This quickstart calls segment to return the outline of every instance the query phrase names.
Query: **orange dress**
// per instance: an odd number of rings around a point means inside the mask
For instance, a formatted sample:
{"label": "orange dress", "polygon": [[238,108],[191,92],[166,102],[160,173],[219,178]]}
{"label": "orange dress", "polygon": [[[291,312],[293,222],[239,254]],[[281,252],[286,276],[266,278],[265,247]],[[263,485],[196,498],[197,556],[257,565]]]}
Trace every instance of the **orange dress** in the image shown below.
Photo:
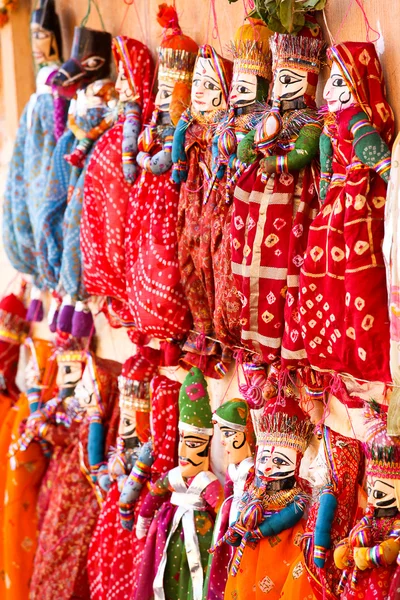
{"label": "orange dress", "polygon": [[[5,588],[1,594],[2,600],[28,600],[30,580],[33,569],[33,564],[37,543],[37,526],[36,505],[38,492],[42,477],[46,469],[47,463],[39,444],[34,442],[24,451],[19,450],[15,455],[9,458],[6,464],[5,493],[3,531],[3,571],[2,584]],[[22,421],[28,417],[30,411],[26,394],[21,395],[15,406],[16,412],[11,433],[11,443],[17,442],[20,436],[20,429]]]}

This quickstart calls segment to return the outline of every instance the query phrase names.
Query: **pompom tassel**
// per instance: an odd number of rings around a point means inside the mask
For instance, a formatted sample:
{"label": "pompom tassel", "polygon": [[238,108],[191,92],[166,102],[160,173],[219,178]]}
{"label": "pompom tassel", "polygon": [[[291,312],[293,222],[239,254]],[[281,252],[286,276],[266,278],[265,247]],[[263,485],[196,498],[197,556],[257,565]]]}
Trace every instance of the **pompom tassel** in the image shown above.
{"label": "pompom tassel", "polygon": [[157,22],[165,29],[179,29],[179,25],[178,16],[175,7],[170,5],[170,7],[167,3],[163,3],[159,5],[159,10],[157,14]]}
{"label": "pompom tassel", "polygon": [[77,338],[86,337],[90,336],[94,328],[94,322],[92,314],[86,303],[78,301],[75,308],[72,319],[72,335]]}
{"label": "pompom tassel", "polygon": [[57,323],[59,315],[61,302],[58,297],[53,297],[50,304],[48,315],[47,319],[50,331],[53,333],[55,333],[57,329]]}
{"label": "pompom tassel", "polygon": [[29,322],[39,322],[43,320],[44,316],[44,312],[43,303],[41,299],[32,299],[30,303],[28,308],[26,320]]}
{"label": "pompom tassel", "polygon": [[41,297],[41,291],[37,287],[33,286],[31,290],[30,297],[30,302],[27,313],[26,320],[29,322],[39,322],[43,320],[44,316],[44,312],[43,303]]}
{"label": "pompom tassel", "polygon": [[57,329],[62,332],[71,334],[72,330],[72,321],[75,308],[75,305],[73,304],[70,296],[65,296],[61,306],[57,322]]}

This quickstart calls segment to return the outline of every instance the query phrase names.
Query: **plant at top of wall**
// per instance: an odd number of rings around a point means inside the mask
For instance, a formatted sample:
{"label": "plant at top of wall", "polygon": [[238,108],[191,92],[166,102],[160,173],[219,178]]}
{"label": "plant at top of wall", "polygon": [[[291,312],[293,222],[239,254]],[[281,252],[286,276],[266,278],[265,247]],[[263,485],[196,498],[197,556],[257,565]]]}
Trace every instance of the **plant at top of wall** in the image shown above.
{"label": "plant at top of wall", "polygon": [[[307,13],[318,10],[322,10],[325,6],[327,0],[252,0],[255,9],[248,15],[261,18],[271,30],[280,33],[290,33],[295,34],[299,32],[303,27],[308,25],[307,17]],[[227,0],[232,3],[238,0]],[[315,26],[315,23],[309,25]]]}
{"label": "plant at top of wall", "polygon": [[0,28],[4,26],[9,20],[9,13],[15,9],[17,5],[17,0],[2,0],[2,2],[0,8]]}

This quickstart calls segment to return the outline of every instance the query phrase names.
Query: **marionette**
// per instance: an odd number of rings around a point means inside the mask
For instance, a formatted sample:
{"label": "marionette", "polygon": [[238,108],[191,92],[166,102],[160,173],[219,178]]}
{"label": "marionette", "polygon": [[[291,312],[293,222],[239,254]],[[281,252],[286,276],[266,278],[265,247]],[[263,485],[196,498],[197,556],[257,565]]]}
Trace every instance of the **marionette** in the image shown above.
{"label": "marionette", "polygon": [[[46,184],[52,156],[57,140],[65,128],[65,101],[61,100],[51,86],[51,81],[61,64],[62,46],[59,18],[55,10],[55,0],[41,0],[38,7],[31,14],[31,43],[36,75],[36,88],[24,110],[20,120],[8,174],[4,198],[3,215],[3,240],[5,249],[10,262],[17,271],[31,276],[36,287],[42,288],[44,284],[38,267],[39,235],[38,210],[43,201],[43,190]],[[28,320],[41,320],[43,316],[43,306],[37,301],[32,303],[28,315]],[[36,289],[34,293],[39,294]]]}
{"label": "marionette", "polygon": [[[240,399],[233,399],[222,404],[213,414],[213,421],[218,424],[221,434],[221,440],[228,463],[224,493],[225,499],[218,513],[213,534],[213,545],[225,534],[230,524],[234,522],[238,514],[239,504],[244,492],[246,481],[254,466],[254,459],[253,455],[255,439],[249,407],[245,401]],[[224,545],[216,548],[209,558],[205,588],[205,599],[210,600],[223,600],[224,592],[228,575],[228,567],[234,553],[234,549]]]}
{"label": "marionette", "polygon": [[391,380],[389,365],[389,323],[385,267],[382,250],[386,190],[391,164],[389,146],[393,137],[394,124],[392,111],[386,99],[382,69],[374,46],[370,43],[348,42],[329,48],[329,56],[332,61],[331,73],[324,89],[324,97],[327,103],[324,128],[320,143],[321,167],[320,195],[322,206],[310,229],[307,247],[300,277],[300,315],[302,332],[308,359],[313,367],[323,370],[344,372],[358,378],[387,382]]}
{"label": "marionette", "polygon": [[182,182],[180,193],[177,227],[179,264],[182,282],[193,318],[195,332],[190,334],[184,346],[186,353],[181,363],[184,368],[190,368],[191,365],[199,367],[209,376],[219,378],[225,374],[226,370],[219,345],[203,336],[213,337],[213,319],[215,290],[213,277],[211,247],[211,221],[205,217],[207,184],[210,179],[212,171],[212,139],[215,127],[225,114],[228,104],[228,97],[232,66],[231,62],[221,58],[211,46],[205,45],[199,48],[194,70],[190,106],[183,114],[177,126],[173,139],[172,158],[174,164],[172,176],[177,183]]}
{"label": "marionette", "polygon": [[19,389],[16,383],[20,348],[29,332],[29,325],[26,321],[26,317],[27,311],[23,302],[25,291],[25,285],[23,282],[17,294],[11,293],[3,297],[0,301],[0,396],[2,399],[0,406],[0,428],[3,419],[9,408],[18,398],[19,394]]}
{"label": "marionette", "polygon": [[[68,97],[75,96],[71,102],[68,117],[68,128],[58,142],[54,151],[38,217],[40,228],[39,255],[38,259],[45,287],[54,293],[54,303],[59,305],[59,295],[64,299],[63,311],[50,310],[53,320],[50,327],[80,337],[89,336],[93,325],[92,317],[83,301],[88,298],[81,279],[80,250],[80,223],[83,195],[83,185],[88,159],[96,141],[113,123],[114,86],[109,78],[111,50],[111,35],[103,31],[97,31],[82,27],[75,27],[71,59],[65,62],[52,81],[60,95]],[[75,316],[74,309],[76,301],[80,301]],[[78,159],[67,158],[74,156]]]}
{"label": "marionette", "polygon": [[300,461],[313,435],[313,425],[294,399],[288,396],[269,403],[256,423],[257,449],[254,477],[248,481],[239,506],[239,512],[226,533],[216,544],[220,546],[225,542],[237,547],[229,572],[224,598],[228,600],[237,599],[279,598],[287,579],[291,573],[292,565],[301,561],[300,541],[303,531],[301,520],[308,503],[308,499],[303,481],[299,478]]}
{"label": "marionette", "polygon": [[46,471],[47,463],[41,444],[33,443],[26,448],[22,448],[19,443],[20,434],[31,410],[38,406],[39,401],[44,403],[52,397],[55,385],[56,363],[52,356],[54,348],[52,342],[35,338],[25,340],[28,360],[24,375],[27,392],[20,395],[17,401],[9,411],[0,433],[1,454],[4,473],[1,479],[3,505],[0,511],[1,520],[0,527],[0,569],[4,576],[0,579],[0,597],[5,600],[25,600],[28,596],[38,538],[39,517],[37,511],[38,496],[42,479]]}
{"label": "marionette", "polygon": [[364,516],[356,524],[347,536],[338,543],[334,551],[334,560],[337,568],[343,571],[337,592],[341,600],[354,599],[388,600],[389,596],[389,589],[396,567],[396,561],[400,548],[400,506],[399,502],[400,452],[399,438],[387,436],[387,420],[386,407],[381,407],[373,402],[365,408],[366,418],[365,452],[366,460],[366,480],[368,501]]}
{"label": "marionette", "polygon": [[[314,183],[314,159],[318,152],[318,142],[322,127],[315,107],[315,93],[323,44],[314,34],[314,30],[305,29],[300,36],[275,34],[271,42],[274,83],[272,94],[273,107],[269,109],[257,127],[254,137],[254,157],[246,146],[246,162],[254,162],[242,175],[235,190],[231,233],[232,237],[232,269],[236,285],[242,297],[241,323],[242,327],[241,335],[242,343],[256,352],[269,364],[281,356],[282,367],[294,367],[305,357],[297,308],[299,270],[303,261],[302,256],[306,244],[308,227],[316,213],[319,201]],[[264,154],[264,158],[257,158],[257,153]]]}
{"label": "marionette", "polygon": [[[90,592],[86,565],[89,546],[100,510],[102,498],[97,479],[104,467],[108,448],[116,441],[111,428],[107,438],[107,428],[114,409],[117,379],[120,366],[113,361],[96,358],[84,351],[80,359],[86,362],[82,377],[75,388],[74,395],[65,399],[67,409],[78,422],[68,448],[61,459],[40,532],[30,590],[30,598],[45,600],[56,597],[67,600],[73,597],[90,598]],[[45,427],[41,434],[46,440],[47,432]]]}
{"label": "marionette", "polygon": [[191,318],[181,283],[177,257],[177,245],[176,228],[179,186],[170,181],[172,163],[171,156],[172,140],[176,124],[189,102],[193,67],[198,47],[192,39],[182,33],[175,8],[162,3],[157,16],[158,23],[164,27],[164,35],[158,51],[158,90],[152,115],[139,138],[137,162],[143,171],[130,192],[125,243],[126,261],[126,283],[129,306],[136,327],[141,331],[160,338],[172,338],[181,339],[188,331],[191,325]]}
{"label": "marionette", "polygon": [[237,158],[237,146],[249,131],[253,130],[264,112],[271,78],[271,53],[269,47],[269,40],[272,33],[261,20],[249,18],[249,23],[241,26],[235,35],[231,50],[233,57],[233,76],[229,94],[229,112],[217,126],[213,140],[213,176],[208,184],[204,219],[211,222],[211,250],[215,295],[215,304],[213,317],[215,338],[229,346],[240,345],[240,326],[241,298],[235,285],[231,268],[231,247],[230,235],[233,206],[232,202],[235,183],[246,165]]}
{"label": "marionette", "polygon": [[153,485],[142,506],[136,528],[137,537],[147,536],[135,600],[166,599],[202,600],[203,596],[204,577],[208,559],[208,550],[211,544],[215,515],[221,502],[222,488],[217,478],[209,469],[209,456],[211,440],[213,433],[212,416],[206,382],[200,370],[194,366],[186,376],[181,388],[179,398],[179,465],[170,471]]}
{"label": "marionette", "polygon": [[[174,429],[177,424],[177,398],[180,385],[163,377],[158,377],[151,383],[157,371],[157,366],[138,353],[125,362],[118,382],[120,414],[117,444],[110,454],[108,464],[108,473],[99,479],[100,486],[108,491],[89,549],[88,564],[91,597],[95,600],[132,597],[134,593],[137,571],[143,552],[144,540],[138,540],[132,530],[133,520],[138,516],[141,503],[147,492],[146,483],[152,476],[152,465],[159,450],[158,446],[166,436],[168,427]],[[158,428],[155,448],[150,441],[150,409],[154,420],[165,408],[162,432]],[[150,403],[150,385],[153,389]]]}
{"label": "marionette", "polygon": [[363,471],[363,460],[362,445],[358,440],[346,437],[324,426],[318,454],[309,468],[309,472],[312,483],[318,494],[316,501],[310,508],[302,544],[304,556],[310,584],[316,600],[332,599],[337,597],[337,589],[341,576],[341,571],[335,566],[333,558],[333,550],[339,541],[349,533],[356,520],[358,510],[359,487],[362,483]]}
{"label": "marionette", "polygon": [[84,198],[82,210],[81,233],[82,268],[85,287],[89,295],[111,296],[113,303],[123,303],[128,312],[125,276],[125,256],[124,243],[129,193],[138,173],[136,159],[138,148],[138,139],[143,120],[151,107],[151,90],[153,82],[153,62],[150,52],[146,46],[140,42],[125,36],[119,36],[113,39],[112,47],[118,75],[115,88],[119,95],[118,120],[101,138],[96,146],[87,168],[84,185]]}

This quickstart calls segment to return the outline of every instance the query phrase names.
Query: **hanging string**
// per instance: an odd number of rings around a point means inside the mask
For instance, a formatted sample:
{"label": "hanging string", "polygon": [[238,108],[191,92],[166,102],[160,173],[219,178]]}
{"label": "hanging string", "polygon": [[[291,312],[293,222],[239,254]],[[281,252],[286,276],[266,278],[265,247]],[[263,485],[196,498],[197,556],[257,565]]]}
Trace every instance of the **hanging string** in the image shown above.
{"label": "hanging string", "polygon": [[88,0],[88,6],[87,11],[81,22],[81,27],[85,27],[88,21],[90,14],[91,14],[92,4],[94,5],[97,11],[99,18],[103,31],[107,31],[106,30],[102,16],[99,7],[97,3],[97,0]]}
{"label": "hanging string", "polygon": [[220,54],[222,55],[223,53],[221,40],[219,32],[217,14],[215,3],[216,0],[210,0],[210,5],[213,17],[213,23],[214,23],[212,31],[212,38],[214,39],[218,39],[219,44],[220,48]]}
{"label": "hanging string", "polygon": [[[366,30],[366,41],[374,43],[380,39],[380,33],[371,26],[365,10],[363,0],[349,0],[349,3],[345,14],[339,26],[337,31],[340,32],[342,31],[344,24],[347,21],[349,14],[354,2],[355,1],[362,13]],[[373,41],[370,37],[370,32],[374,33],[377,37]]]}
{"label": "hanging string", "polygon": [[119,27],[119,35],[121,35],[123,30],[123,27],[125,23],[128,13],[130,8],[134,2],[134,0],[123,0],[124,4],[126,5],[123,17]]}
{"label": "hanging string", "polygon": [[[368,42],[372,42],[373,43],[377,42],[380,38],[380,33],[371,26],[365,10],[363,4],[363,0],[356,0],[356,2],[359,7],[361,11],[363,16],[366,29],[366,38]],[[370,32],[371,32],[377,36],[375,39],[371,39],[370,36]]]}
{"label": "hanging string", "polygon": [[329,38],[331,46],[335,44],[335,40],[332,34],[328,25],[325,8],[322,10],[324,22]]}

